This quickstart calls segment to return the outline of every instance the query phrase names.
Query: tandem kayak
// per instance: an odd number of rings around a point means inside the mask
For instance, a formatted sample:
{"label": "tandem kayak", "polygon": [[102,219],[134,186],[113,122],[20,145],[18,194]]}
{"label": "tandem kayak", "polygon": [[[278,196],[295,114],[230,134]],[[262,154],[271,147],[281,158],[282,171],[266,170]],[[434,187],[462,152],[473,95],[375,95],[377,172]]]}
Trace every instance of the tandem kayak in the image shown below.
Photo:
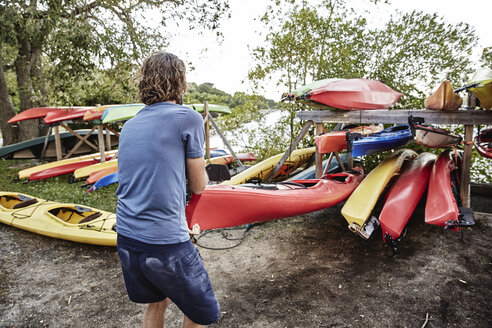
{"label": "tandem kayak", "polygon": [[418,155],[413,150],[405,149],[401,149],[391,154],[380,163],[377,167],[372,170],[355,190],[346,202],[341,211],[342,214],[348,222],[350,230],[358,234],[365,239],[369,238],[372,231],[366,230],[365,226],[373,209],[376,204],[379,197],[393,176],[398,174],[403,165]]}
{"label": "tandem kayak", "polygon": [[189,228],[199,223],[201,230],[207,230],[241,225],[278,219],[302,214],[327,208],[337,204],[346,199],[362,180],[364,175],[362,168],[356,167],[353,172],[332,174],[327,175],[320,179],[291,180],[274,184],[246,184],[234,186],[218,185],[208,185],[200,195],[192,195],[191,199],[186,208],[186,215]]}
{"label": "tandem kayak", "polygon": [[424,152],[411,161],[404,169],[402,174],[396,180],[389,190],[383,207],[379,217],[379,221],[382,231],[383,242],[392,248],[395,253],[397,242],[399,242],[405,227],[427,188],[430,174],[437,156],[430,153]]}
{"label": "tandem kayak", "polygon": [[0,222],[21,229],[47,236],[62,239],[83,243],[107,246],[116,246],[116,233],[115,229],[116,219],[116,214],[77,204],[68,204],[49,201],[23,194],[14,192],[0,192]]}
{"label": "tandem kayak", "polygon": [[354,134],[349,142],[350,144],[349,148],[353,157],[368,155],[383,151],[392,149],[403,146],[414,139],[409,125],[405,124],[401,125],[398,125],[385,129],[380,132],[371,134],[365,137]]}

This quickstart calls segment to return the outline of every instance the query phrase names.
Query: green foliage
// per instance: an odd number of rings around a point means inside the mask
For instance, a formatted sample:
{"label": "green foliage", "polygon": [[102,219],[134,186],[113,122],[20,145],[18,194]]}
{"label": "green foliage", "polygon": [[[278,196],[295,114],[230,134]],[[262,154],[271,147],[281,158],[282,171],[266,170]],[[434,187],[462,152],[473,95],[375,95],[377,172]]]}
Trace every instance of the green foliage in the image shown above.
{"label": "green foliage", "polygon": [[492,47],[486,47],[488,48],[484,48],[482,54],[481,61],[484,68],[487,68],[492,70]]}

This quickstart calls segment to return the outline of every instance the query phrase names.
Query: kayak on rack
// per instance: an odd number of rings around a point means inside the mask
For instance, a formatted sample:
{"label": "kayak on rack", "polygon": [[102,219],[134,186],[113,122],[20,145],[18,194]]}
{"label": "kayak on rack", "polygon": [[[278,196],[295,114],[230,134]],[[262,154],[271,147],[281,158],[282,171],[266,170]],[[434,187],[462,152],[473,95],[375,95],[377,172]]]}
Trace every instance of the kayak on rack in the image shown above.
{"label": "kayak on rack", "polygon": [[[100,159],[100,153],[92,153],[94,154],[85,155],[73,158],[70,158],[62,160],[47,163],[39,165],[22,170],[18,172],[19,179],[29,178],[30,175],[36,172],[42,171],[46,169],[71,163],[73,163],[90,159]],[[109,157],[114,156],[117,152],[117,150],[105,151],[105,156]]]}
{"label": "kayak on rack", "polygon": [[90,109],[86,112],[82,118],[82,119],[86,121],[97,120],[101,120],[103,114],[106,109],[116,106],[120,106],[122,105],[118,105],[112,104],[114,105],[110,105],[98,106],[94,108]]}
{"label": "kayak on rack", "polygon": [[116,246],[116,233],[115,229],[116,219],[116,214],[96,209],[82,205],[59,203],[46,200],[15,192],[0,192],[0,222],[24,230],[51,237],[83,243],[107,246]]}
{"label": "kayak on rack", "polygon": [[346,141],[347,132],[360,134],[361,136],[365,136],[382,131],[384,127],[381,123],[380,125],[361,126],[348,129],[344,129],[340,131],[329,132],[321,135],[315,136],[315,141],[318,153],[323,154],[334,152],[339,152],[347,149],[347,139]]}
{"label": "kayak on rack", "polygon": [[[262,181],[268,177],[284,154],[282,153],[271,157],[261,162],[256,164],[237,174],[230,179],[220,183],[223,185],[236,185],[245,183],[252,180]],[[315,151],[315,147],[310,147],[310,148],[294,150],[272,180],[277,180],[285,178],[297,168],[307,163]]]}
{"label": "kayak on rack", "polygon": [[406,145],[410,141],[414,139],[410,127],[406,124],[402,124],[391,127],[365,137],[355,134],[348,136],[350,145],[349,148],[353,157],[368,155],[382,151],[389,150]]}
{"label": "kayak on rack", "polygon": [[472,84],[476,83],[476,86],[469,89],[478,99],[482,108],[487,110],[492,108],[492,70],[486,69],[478,69],[475,73],[471,81],[467,84]]}
{"label": "kayak on rack", "polygon": [[303,98],[339,109],[350,110],[360,110],[385,109],[395,104],[404,94],[395,91],[386,85],[378,81],[366,79],[348,79],[344,80],[334,81],[323,86],[313,89],[305,94]]}
{"label": "kayak on rack", "polygon": [[454,146],[458,144],[462,141],[462,137],[447,130],[435,127],[428,125],[413,125],[413,129],[415,129],[415,142],[424,146],[432,148],[441,148],[450,147]]}
{"label": "kayak on rack", "polygon": [[[215,113],[226,114],[231,114],[231,111],[229,107],[223,105],[209,104],[208,103],[208,108],[209,112]],[[190,107],[196,111],[200,113],[203,113],[204,109],[204,104],[184,104],[184,106]]]}
{"label": "kayak on rack", "polygon": [[[208,161],[209,164],[223,164],[227,165],[231,164],[234,160],[233,156],[231,155],[225,155],[221,156],[211,157]],[[237,158],[242,162],[249,161],[256,161],[256,157],[253,153],[249,152],[250,153],[240,153],[236,154]]]}
{"label": "kayak on rack", "polygon": [[381,226],[383,241],[396,252],[397,243],[401,240],[404,229],[428,186],[429,178],[432,169],[437,156],[430,153],[424,152],[411,161],[404,169],[402,174],[396,180],[389,190],[383,207],[379,217],[379,222]]}
{"label": "kayak on rack", "polygon": [[63,110],[49,112],[44,118],[44,123],[49,124],[57,123],[65,121],[75,120],[78,119],[82,119],[85,113],[89,110],[96,107],[83,107],[79,108]]}
{"label": "kayak on rack", "polygon": [[78,106],[76,107],[66,107],[62,106],[60,107],[37,107],[28,109],[23,111],[9,119],[7,123],[13,123],[17,122],[31,119],[44,118],[48,113],[61,111],[65,112],[69,110],[72,110],[86,108],[93,108],[91,107]]}
{"label": "kayak on rack", "polygon": [[[316,166],[314,165],[298,173],[288,180],[315,179]],[[323,170],[326,170],[326,174],[329,174],[341,172],[342,170],[338,161],[336,158],[332,158],[331,162],[327,170],[326,166],[328,165],[329,159],[324,160],[322,163]],[[345,168],[348,166],[348,158],[346,153],[339,155],[342,162]]]}
{"label": "kayak on rack", "polygon": [[101,117],[103,123],[108,123],[127,120],[133,117],[141,110],[147,105],[143,104],[127,104],[125,105],[119,105],[110,107],[106,109],[103,113]]}
{"label": "kayak on rack", "polygon": [[441,226],[451,230],[458,230],[463,227],[474,225],[473,212],[468,208],[463,208],[461,203],[459,185],[459,164],[460,158],[448,149],[439,155],[433,166],[429,181],[428,193],[425,210],[425,223]]}
{"label": "kayak on rack", "polygon": [[191,199],[186,208],[186,215],[189,228],[198,223],[202,230],[216,229],[272,220],[308,213],[333,206],[346,199],[363,179],[363,169],[357,166],[351,173],[345,173],[329,174],[320,179],[293,180],[272,184],[247,184],[231,186],[223,185],[208,185],[200,195],[192,195]]}
{"label": "kayak on rack", "polygon": [[424,105],[426,109],[431,110],[444,110],[442,111],[451,110],[458,110],[461,106],[463,101],[461,97],[455,93],[452,85],[450,81],[447,80],[442,82],[436,91],[427,98],[425,100]]}
{"label": "kayak on rack", "polygon": [[488,128],[490,129],[485,129],[475,136],[474,141],[474,145],[478,153],[482,156],[487,158],[492,159],[492,128]]}
{"label": "kayak on rack", "polygon": [[391,154],[369,173],[348,199],[342,209],[341,212],[349,224],[349,229],[355,233],[366,239],[369,238],[374,228],[372,225],[374,221],[368,219],[381,194],[393,176],[399,173],[403,165],[417,156],[413,150],[405,149],[401,149]]}

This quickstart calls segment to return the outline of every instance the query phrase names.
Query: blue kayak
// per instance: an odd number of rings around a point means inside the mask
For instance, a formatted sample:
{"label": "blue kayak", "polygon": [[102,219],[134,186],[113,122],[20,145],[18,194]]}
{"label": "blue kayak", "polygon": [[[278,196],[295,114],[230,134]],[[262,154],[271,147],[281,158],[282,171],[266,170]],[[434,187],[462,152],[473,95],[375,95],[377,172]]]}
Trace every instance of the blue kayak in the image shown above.
{"label": "blue kayak", "polygon": [[355,140],[350,141],[351,147],[351,153],[352,157],[368,155],[382,151],[394,149],[405,145],[413,139],[413,136],[410,127],[406,124],[402,124],[391,127],[365,137],[355,134],[352,135]]}
{"label": "blue kayak", "polygon": [[104,187],[118,182],[118,172],[115,172],[103,177],[96,182],[90,189],[86,191],[87,192],[85,193],[94,191],[102,187]]}
{"label": "blue kayak", "polygon": [[210,151],[210,156],[211,158],[216,157],[227,155],[227,152],[225,150],[217,149],[213,149],[211,150]]}

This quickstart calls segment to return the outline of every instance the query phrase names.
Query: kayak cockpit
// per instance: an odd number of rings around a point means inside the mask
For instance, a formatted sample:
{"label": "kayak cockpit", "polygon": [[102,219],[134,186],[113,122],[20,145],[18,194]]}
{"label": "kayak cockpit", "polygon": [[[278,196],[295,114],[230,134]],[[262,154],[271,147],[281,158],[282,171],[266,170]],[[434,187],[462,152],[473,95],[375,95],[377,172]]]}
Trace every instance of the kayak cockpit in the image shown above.
{"label": "kayak cockpit", "polygon": [[1,195],[0,198],[0,205],[4,208],[9,210],[22,208],[36,203],[38,202],[37,199],[29,197],[19,194],[12,194],[8,195]]}
{"label": "kayak cockpit", "polygon": [[48,212],[49,213],[56,218],[66,223],[73,224],[80,224],[87,223],[96,219],[100,217],[102,213],[89,208],[73,205],[64,205],[66,206],[61,206],[50,209]]}

